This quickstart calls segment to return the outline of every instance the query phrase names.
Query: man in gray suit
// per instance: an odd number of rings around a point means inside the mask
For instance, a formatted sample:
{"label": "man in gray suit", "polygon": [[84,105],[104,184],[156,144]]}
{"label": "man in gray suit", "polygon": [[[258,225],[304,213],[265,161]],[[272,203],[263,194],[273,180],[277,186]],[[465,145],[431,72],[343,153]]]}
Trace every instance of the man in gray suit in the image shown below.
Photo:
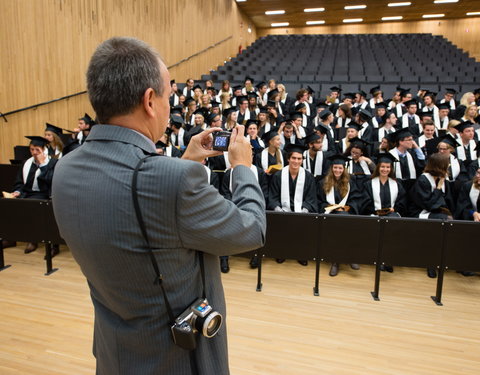
{"label": "man in gray suit", "polygon": [[[173,343],[165,301],[160,286],[154,283],[155,277],[147,246],[136,217],[132,197],[132,178],[136,164],[147,155],[155,153],[155,143],[165,130],[169,113],[169,73],[157,53],[145,43],[131,38],[113,38],[101,44],[92,56],[87,73],[87,91],[100,124],[93,128],[85,144],[59,161],[53,180],[53,206],[60,232],[87,279],[95,311],[94,338],[94,354],[97,360],[97,374],[156,374],[229,374],[225,324],[214,338],[207,338],[199,334],[194,355]],[[175,318],[203,294],[198,251],[204,252],[206,296],[213,308],[225,317],[225,303],[218,261],[218,255],[229,255],[259,248],[263,245],[266,225],[264,198],[255,177],[249,168],[251,163],[251,147],[243,135],[244,129],[241,125],[233,132],[228,156],[232,165],[233,191],[232,201],[225,200],[207,181],[207,175],[200,161],[220,153],[211,150],[211,129],[194,137],[182,158],[187,160],[158,156],[147,159],[138,173],[138,197],[151,247],[163,278],[163,284]]]}

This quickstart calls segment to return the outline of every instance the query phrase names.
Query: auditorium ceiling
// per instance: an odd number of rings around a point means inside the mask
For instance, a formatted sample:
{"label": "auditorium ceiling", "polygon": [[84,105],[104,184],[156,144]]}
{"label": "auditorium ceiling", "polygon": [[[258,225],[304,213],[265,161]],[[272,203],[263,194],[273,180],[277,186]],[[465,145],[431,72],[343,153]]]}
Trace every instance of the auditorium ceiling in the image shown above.
{"label": "auditorium ceiling", "polygon": [[[305,27],[317,25],[336,25],[345,24],[344,20],[356,20],[348,23],[372,23],[417,21],[429,19],[436,20],[475,17],[480,17],[480,0],[436,0],[413,0],[409,1],[399,0],[356,0],[334,1],[294,0],[236,0],[239,7],[253,22],[257,28],[271,28],[273,23],[289,23],[281,27]],[[266,11],[284,11],[284,14],[265,15]],[[307,12],[303,10],[314,8],[324,9],[323,11]],[[412,5],[388,6],[393,3],[409,3]],[[349,6],[363,6],[359,9],[344,9]],[[385,17],[403,17],[399,19],[387,19],[381,20]],[[316,24],[308,23],[316,20]],[[476,13],[470,16],[466,13]]]}

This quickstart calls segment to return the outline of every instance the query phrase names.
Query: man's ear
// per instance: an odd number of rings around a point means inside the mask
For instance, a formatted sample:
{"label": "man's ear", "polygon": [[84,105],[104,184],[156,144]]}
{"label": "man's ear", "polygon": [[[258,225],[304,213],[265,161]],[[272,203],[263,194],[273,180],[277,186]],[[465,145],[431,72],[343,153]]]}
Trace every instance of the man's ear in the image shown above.
{"label": "man's ear", "polygon": [[143,96],[142,101],[143,108],[148,117],[153,117],[155,116],[154,105],[155,92],[152,88],[148,88],[145,92]]}

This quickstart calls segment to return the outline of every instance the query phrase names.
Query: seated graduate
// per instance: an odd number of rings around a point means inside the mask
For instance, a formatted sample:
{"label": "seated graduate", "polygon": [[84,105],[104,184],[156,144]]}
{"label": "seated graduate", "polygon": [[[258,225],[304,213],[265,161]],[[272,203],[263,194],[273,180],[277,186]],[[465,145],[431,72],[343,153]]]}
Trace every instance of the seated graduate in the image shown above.
{"label": "seated graduate", "polygon": [[350,146],[350,141],[353,139],[358,139],[358,135],[361,128],[361,126],[355,122],[354,123],[353,121],[348,124],[345,137],[341,139],[340,140],[337,145],[337,152],[343,154],[345,153]]}
{"label": "seated graduate", "polygon": [[185,138],[186,132],[183,126],[184,122],[183,118],[177,114],[172,114],[170,117],[170,126],[171,132],[170,137],[171,145],[173,146],[182,152],[186,149],[186,140]]}
{"label": "seated graduate", "polygon": [[77,140],[79,145],[81,145],[85,142],[86,138],[90,131],[92,126],[93,126],[97,123],[95,121],[89,114],[85,113],[83,117],[78,119],[78,123],[77,128],[74,129],[74,131],[73,138]]}
{"label": "seated graduate", "polygon": [[455,213],[455,218],[459,220],[468,220],[478,222],[480,222],[480,168],[478,166],[475,174],[471,181],[464,183],[460,191],[457,201]]}
{"label": "seated graduate", "polygon": [[410,189],[413,185],[418,175],[422,172],[425,165],[425,156],[414,140],[412,135],[408,128],[405,128],[393,133],[387,135],[387,139],[396,146],[392,149],[388,151],[395,157],[396,161],[394,164],[395,175],[398,181],[401,182],[408,195]]}
{"label": "seated graduate", "polygon": [[465,166],[468,168],[469,164],[477,158],[476,152],[475,151],[476,147],[476,143],[474,139],[475,133],[474,127],[474,123],[467,121],[463,121],[454,128],[459,132],[459,137],[458,141],[462,144],[456,148],[456,152],[458,159],[464,161]]}
{"label": "seated graduate", "polygon": [[165,132],[160,139],[155,145],[157,153],[168,157],[175,157],[180,158],[182,155],[181,151],[179,150],[175,147],[173,147],[170,141],[170,136],[171,132],[172,132],[170,128],[167,128]]}
{"label": "seated graduate", "polygon": [[379,156],[376,167],[370,179],[365,184],[362,191],[362,208],[361,213],[365,215],[371,215],[395,217],[406,216],[407,208],[406,194],[401,184],[397,182],[394,175],[393,166],[395,159],[390,153],[384,153]]}
{"label": "seated graduate", "polygon": [[475,150],[477,154],[477,159],[473,160],[469,165],[467,169],[467,173],[468,179],[472,179],[476,174],[477,169],[480,167],[480,141],[476,146]]}
{"label": "seated graduate", "polygon": [[450,121],[450,119],[449,115],[451,110],[452,110],[449,104],[447,103],[441,103],[438,105],[439,113],[439,125],[437,129],[439,133],[439,135],[444,135],[448,130],[448,125]]}
{"label": "seated graduate", "polygon": [[357,115],[357,121],[360,125],[360,129],[358,137],[366,141],[370,141],[373,140],[373,132],[374,128],[372,124],[371,123],[373,116],[370,110],[361,108],[358,112]]}
{"label": "seated graduate", "polygon": [[261,152],[265,147],[265,144],[258,134],[259,121],[257,120],[251,119],[247,121],[245,128],[246,126],[246,134],[247,132],[246,138],[249,140],[252,147],[253,156],[257,153]]}
{"label": "seated graduate", "polygon": [[225,122],[222,127],[223,129],[227,131],[231,131],[238,125],[237,120],[238,113],[237,112],[235,108],[236,107],[231,107],[226,109],[222,112],[224,119],[225,117]]}
{"label": "seated graduate", "polygon": [[258,125],[258,133],[259,137],[262,137],[264,133],[268,132],[274,128],[274,125],[271,124],[267,107],[262,107],[261,106],[260,111],[257,115]]}
{"label": "seated graduate", "polygon": [[304,153],[303,167],[309,172],[312,173],[316,180],[318,181],[324,178],[328,171],[328,153],[322,150],[322,138],[316,133],[311,133],[306,136],[304,140],[308,148]]}
{"label": "seated graduate", "polygon": [[[303,143],[299,144],[291,144],[286,146],[287,158],[289,164],[273,176],[270,184],[267,208],[278,212],[294,212],[301,213],[316,212],[317,207],[316,188],[315,179],[311,173],[302,168],[303,154],[305,150]],[[305,267],[308,263],[308,260],[299,260],[298,262]],[[277,259],[277,263],[282,263],[284,259]]]}
{"label": "seated graduate", "polygon": [[263,135],[262,138],[265,144],[266,148],[261,152],[255,155],[254,160],[254,164],[260,168],[268,174],[274,174],[268,172],[269,167],[273,165],[279,165],[283,168],[287,163],[285,155],[284,157],[284,152],[280,149],[281,145],[280,136],[275,130],[271,130]]}
{"label": "seated graduate", "polygon": [[382,102],[375,104],[374,118],[373,116],[372,120],[372,126],[376,129],[382,126],[385,122],[387,114],[387,105],[385,102]]}
{"label": "seated graduate", "polygon": [[314,126],[311,117],[306,115],[307,107],[308,103],[300,103],[295,106],[295,111],[293,115],[292,113],[291,119],[295,122],[294,125],[300,130],[304,137],[306,133],[312,131]]}
{"label": "seated graduate", "polygon": [[62,129],[52,124],[46,123],[46,127],[44,133],[44,138],[50,142],[47,145],[46,150],[49,156],[58,159],[62,157],[63,147],[64,149],[64,143],[60,137],[62,134]]}
{"label": "seated graduate", "polygon": [[203,108],[199,108],[193,113],[194,117],[194,126],[192,127],[186,132],[185,137],[186,146],[188,146],[188,142],[189,143],[191,138],[205,130],[207,126],[205,122],[205,120],[208,114],[207,110]]}
{"label": "seated graduate", "polygon": [[350,145],[345,154],[349,159],[346,166],[351,178],[351,183],[354,183],[359,191],[361,191],[364,183],[368,180],[376,166],[368,156],[368,152],[369,142],[359,138],[355,138],[350,141]]}
{"label": "seated graduate", "polygon": [[380,122],[379,124],[379,128],[375,128],[373,131],[372,140],[374,143],[377,142],[381,142],[383,138],[387,135],[395,132],[396,130],[395,126],[396,126],[398,120],[394,112],[387,112],[384,117],[384,122]]}
{"label": "seated graduate", "polygon": [[[50,199],[51,193],[51,188],[54,169],[58,159],[54,158],[47,154],[46,147],[49,142],[46,138],[35,136],[26,136],[30,141],[29,147],[32,157],[26,160],[18,174],[14,186],[14,190],[11,194],[13,198]],[[26,254],[36,250],[39,244],[35,243],[29,243],[24,251]],[[58,246],[54,247],[52,255],[58,254]]]}
{"label": "seated graduate", "polygon": [[420,118],[417,114],[418,107],[418,103],[414,98],[404,103],[407,110],[407,112],[401,116],[401,120],[402,128],[408,128],[413,137],[418,138],[421,132],[423,131],[421,123]]}
{"label": "seated graduate", "polygon": [[284,149],[287,145],[291,144],[295,144],[296,142],[302,138],[300,135],[297,127],[293,125],[291,121],[286,122],[288,123],[282,123],[282,124],[278,130],[278,133],[280,137],[281,147],[281,149]]}
{"label": "seated graduate", "polygon": [[288,164],[278,173],[274,175],[270,184],[267,209],[282,212],[316,212],[317,208],[316,188],[314,176],[302,167],[303,155],[306,147],[302,144],[291,144],[286,147]]}
{"label": "seated graduate", "polygon": [[423,134],[418,138],[417,143],[426,157],[428,157],[427,147],[426,146],[427,142],[434,140],[436,138],[435,131],[435,126],[432,120],[428,119],[423,122]]}
{"label": "seated graduate", "polygon": [[[343,128],[347,126],[353,120],[352,116],[351,105],[345,104],[341,104],[338,108],[336,112],[336,116],[334,120],[334,127],[337,129]],[[318,121],[317,123],[314,125],[318,125]]]}
{"label": "seated graduate", "polygon": [[[331,164],[327,176],[317,184],[318,212],[330,214],[358,214],[361,202],[361,196],[356,189],[354,184],[350,184],[350,177],[344,165],[349,159],[342,155],[332,155],[329,158]],[[339,263],[332,263],[329,275],[334,276],[338,275]],[[351,268],[355,270],[359,269],[359,264],[351,264]]]}
{"label": "seated graduate", "polygon": [[454,212],[455,203],[453,199],[451,188],[447,182],[448,170],[450,160],[448,156],[444,154],[437,153],[430,156],[428,160],[423,174],[417,180],[411,192],[412,201],[411,208],[411,216],[414,217],[436,219],[452,219],[452,212]]}

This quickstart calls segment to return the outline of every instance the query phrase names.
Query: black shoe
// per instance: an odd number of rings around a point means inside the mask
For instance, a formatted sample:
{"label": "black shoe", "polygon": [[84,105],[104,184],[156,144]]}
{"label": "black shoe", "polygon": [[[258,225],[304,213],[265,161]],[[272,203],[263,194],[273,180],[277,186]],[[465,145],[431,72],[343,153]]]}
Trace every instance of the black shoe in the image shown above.
{"label": "black shoe", "polygon": [[230,269],[229,265],[228,258],[221,258],[220,261],[220,268],[222,273],[228,273]]}
{"label": "black shoe", "polygon": [[17,244],[16,241],[14,241],[2,240],[2,247],[3,249],[11,247],[16,247]]}
{"label": "black shoe", "polygon": [[278,258],[277,257],[276,262],[280,264],[285,262],[285,259]]}
{"label": "black shoe", "polygon": [[337,275],[338,273],[338,271],[339,267],[337,263],[332,263],[330,271],[329,270],[329,275],[333,277]]}
{"label": "black shoe", "polygon": [[427,268],[427,274],[429,278],[436,278],[437,276],[436,270],[433,268]]}
{"label": "black shoe", "polygon": [[38,244],[36,243],[28,243],[24,251],[25,254],[28,254],[36,250],[38,246]]}
{"label": "black shoe", "polygon": [[468,277],[477,276],[477,273],[476,273],[472,271],[456,271],[458,272],[464,276],[464,277]]}
{"label": "black shoe", "polygon": [[308,264],[308,260],[298,260],[298,263],[303,266],[307,266]]}
{"label": "black shoe", "polygon": [[379,269],[381,270],[379,271],[383,271],[381,272],[386,271],[386,269],[385,265],[381,264],[383,265],[380,265]]}
{"label": "black shoe", "polygon": [[385,271],[390,272],[388,273],[393,273],[394,269],[393,270],[393,266],[387,265],[384,266]]}
{"label": "black shoe", "polygon": [[[52,245],[51,254],[51,258],[52,258],[59,254],[60,250],[59,249],[59,245]],[[44,260],[46,260],[46,254],[44,257]]]}
{"label": "black shoe", "polygon": [[251,268],[254,269],[258,268],[259,265],[258,256],[253,256],[250,260],[250,262],[249,263]]}

